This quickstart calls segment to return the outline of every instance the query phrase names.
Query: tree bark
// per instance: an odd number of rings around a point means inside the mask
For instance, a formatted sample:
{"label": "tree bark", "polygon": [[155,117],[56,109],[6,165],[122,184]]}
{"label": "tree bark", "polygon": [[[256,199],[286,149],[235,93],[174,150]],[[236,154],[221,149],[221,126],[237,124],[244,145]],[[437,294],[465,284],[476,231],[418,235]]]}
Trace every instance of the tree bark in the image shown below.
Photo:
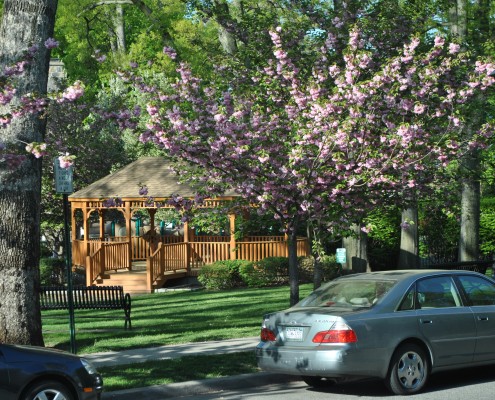
{"label": "tree bark", "polygon": [[[462,177],[461,192],[461,223],[458,258],[459,261],[470,261],[477,260],[479,255],[479,235],[480,213],[480,175],[481,163],[479,151],[470,151],[462,161],[461,173]],[[467,10],[467,0],[455,0],[449,10],[449,14],[451,33],[464,43],[468,39]],[[467,120],[468,122],[464,129],[464,133],[467,138],[472,137],[472,131],[478,126],[481,121],[481,110],[474,107],[473,111]],[[477,98],[474,102],[481,102],[481,99]]]}
{"label": "tree bark", "polygon": [[346,250],[346,269],[356,272],[369,272],[370,268],[367,253],[367,234],[361,230],[361,224],[353,224],[351,228],[355,234],[351,236],[342,239],[343,246]]}
{"label": "tree bark", "polygon": [[479,238],[480,216],[480,180],[479,176],[480,172],[480,158],[477,152],[473,152],[463,159],[463,173],[461,204],[461,216],[458,261],[473,261],[478,260],[479,254]]}
{"label": "tree bark", "polygon": [[[4,163],[0,164],[0,275],[0,342],[22,344],[43,345],[39,299],[40,212],[41,178],[41,160],[30,156],[18,167],[12,171],[7,168]],[[0,66],[10,65],[19,59],[27,48],[34,44],[39,45],[39,50],[24,74],[16,80],[16,101],[22,95],[28,93],[45,94],[48,80],[49,52],[44,46],[46,39],[52,36],[57,5],[57,0],[5,0],[0,31]],[[31,115],[14,120],[10,126],[0,130],[0,139],[9,149],[25,154],[25,143],[44,141],[45,122],[37,116]]]}
{"label": "tree bark", "polygon": [[417,207],[410,207],[402,212],[402,222],[407,224],[401,229],[401,237],[398,269],[415,269],[419,267],[419,259],[418,255],[419,251],[418,218],[418,212]]}
{"label": "tree bark", "polygon": [[297,248],[297,236],[294,228],[294,230],[288,233],[288,246],[289,268],[289,274],[290,296],[290,306],[295,305],[299,300],[299,276],[298,271]]}
{"label": "tree bark", "polygon": [[124,13],[123,8],[121,4],[116,4],[116,11],[113,20],[115,28],[116,42],[117,51],[122,53],[126,53],[126,42],[124,25]]}

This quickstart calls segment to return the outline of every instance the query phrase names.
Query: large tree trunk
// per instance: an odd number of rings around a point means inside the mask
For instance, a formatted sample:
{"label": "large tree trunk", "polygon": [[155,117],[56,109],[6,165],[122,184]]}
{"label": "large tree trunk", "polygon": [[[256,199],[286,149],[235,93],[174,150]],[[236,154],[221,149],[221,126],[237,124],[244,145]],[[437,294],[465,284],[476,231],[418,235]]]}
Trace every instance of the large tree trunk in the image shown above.
{"label": "large tree trunk", "polygon": [[[1,162],[0,167],[0,342],[11,343],[43,345],[39,299],[40,212],[41,174],[41,160],[30,156],[15,171],[11,171]],[[16,96],[32,92],[41,94],[46,93],[49,59],[49,51],[43,46],[46,39],[52,36],[57,5],[57,0],[5,0],[0,31],[0,66],[6,66],[17,60],[29,46],[36,44],[40,49],[22,77],[17,79],[16,86],[17,91]],[[24,154],[25,143],[43,141],[45,122],[34,115],[15,120],[8,128],[0,130],[0,139],[11,149]]]}
{"label": "large tree trunk", "polygon": [[367,253],[367,234],[361,230],[361,224],[353,224],[351,227],[354,233],[352,236],[347,237],[342,240],[343,246],[346,250],[346,269],[356,272],[369,272],[370,268]]}
{"label": "large tree trunk", "polygon": [[419,251],[418,218],[418,212],[417,207],[412,207],[402,211],[402,218],[403,226],[401,230],[401,237],[398,269],[415,269],[419,267],[419,259],[418,255]]}

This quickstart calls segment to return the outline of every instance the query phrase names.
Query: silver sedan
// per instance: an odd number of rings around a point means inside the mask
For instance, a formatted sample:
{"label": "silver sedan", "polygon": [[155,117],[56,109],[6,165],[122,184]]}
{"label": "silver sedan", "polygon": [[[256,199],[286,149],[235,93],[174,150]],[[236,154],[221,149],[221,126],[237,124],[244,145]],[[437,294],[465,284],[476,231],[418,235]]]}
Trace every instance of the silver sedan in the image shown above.
{"label": "silver sedan", "polygon": [[426,270],[397,270],[350,275],[336,279],[318,289],[292,308],[264,316],[261,331],[261,340],[256,349],[258,365],[264,370],[301,376],[306,383],[313,386],[325,385],[353,377],[381,377],[393,393],[403,395],[417,393],[424,387],[430,374],[451,369],[495,363],[495,281],[478,273],[466,271]]}

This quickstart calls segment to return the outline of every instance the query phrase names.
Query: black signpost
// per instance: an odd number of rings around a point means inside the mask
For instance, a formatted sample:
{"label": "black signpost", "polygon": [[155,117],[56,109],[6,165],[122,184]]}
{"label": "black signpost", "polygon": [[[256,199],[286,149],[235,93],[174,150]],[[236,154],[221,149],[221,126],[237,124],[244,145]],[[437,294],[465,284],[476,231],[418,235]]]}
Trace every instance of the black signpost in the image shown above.
{"label": "black signpost", "polygon": [[65,258],[67,281],[68,304],[69,308],[70,345],[70,351],[75,354],[77,353],[75,338],[75,322],[74,313],[73,290],[71,254],[70,236],[69,227],[69,208],[68,195],[73,192],[73,167],[66,168],[62,168],[57,157],[54,160],[54,171],[56,192],[63,195],[64,221],[64,234]]}

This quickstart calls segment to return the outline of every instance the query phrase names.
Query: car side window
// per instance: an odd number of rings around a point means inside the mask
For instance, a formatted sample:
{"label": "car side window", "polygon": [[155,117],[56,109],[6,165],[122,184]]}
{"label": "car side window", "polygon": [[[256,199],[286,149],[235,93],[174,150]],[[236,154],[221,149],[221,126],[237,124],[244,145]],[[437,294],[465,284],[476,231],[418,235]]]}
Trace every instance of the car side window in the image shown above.
{"label": "car side window", "polygon": [[414,299],[416,291],[415,289],[415,285],[413,285],[408,291],[406,295],[403,299],[397,311],[401,311],[414,310]]}
{"label": "car side window", "polygon": [[456,307],[460,307],[461,305],[460,297],[453,281],[449,276],[442,276],[438,277],[423,279],[417,282],[417,290],[418,308],[424,309],[425,308],[435,308]]}
{"label": "car side window", "polygon": [[463,275],[459,276],[459,280],[462,286],[471,305],[475,306],[490,305],[495,305],[495,285],[490,281],[481,277]]}

